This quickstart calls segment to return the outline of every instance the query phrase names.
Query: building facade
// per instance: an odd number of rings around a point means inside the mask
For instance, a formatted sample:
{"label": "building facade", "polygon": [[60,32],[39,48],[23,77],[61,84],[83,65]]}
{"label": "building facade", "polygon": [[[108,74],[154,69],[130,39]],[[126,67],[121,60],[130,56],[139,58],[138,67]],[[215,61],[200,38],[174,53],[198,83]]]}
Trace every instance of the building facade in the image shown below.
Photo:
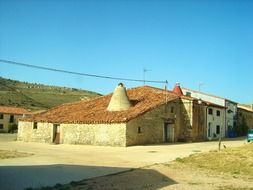
{"label": "building facade", "polygon": [[207,128],[206,133],[206,139],[210,140],[219,138],[221,135],[221,137],[225,137],[225,121],[225,108],[220,106],[208,105],[206,108],[206,124]]}
{"label": "building facade", "polygon": [[[216,136],[213,134],[218,134],[214,132],[216,127],[218,133],[221,130],[218,129],[222,129],[223,134],[224,132],[226,137],[229,137],[234,128],[236,127],[237,123],[237,103],[227,99],[212,95],[190,89],[182,88],[183,94],[187,96],[193,97],[200,100],[213,104],[218,105],[215,107],[219,106],[224,108],[226,109],[220,109],[220,116],[217,117],[213,115],[209,116],[209,114],[207,115],[207,119],[210,120],[217,120],[212,123],[211,121],[207,121],[208,123],[207,125],[211,124],[210,125],[210,127],[208,126],[208,129],[210,128],[210,133],[208,133],[208,136]],[[214,110],[214,111],[218,112],[215,110]],[[215,109],[217,108],[212,108]]]}
{"label": "building facade", "polygon": [[8,132],[10,125],[18,125],[18,119],[26,116],[32,114],[26,110],[22,108],[13,107],[5,106],[0,106],[0,132]]}

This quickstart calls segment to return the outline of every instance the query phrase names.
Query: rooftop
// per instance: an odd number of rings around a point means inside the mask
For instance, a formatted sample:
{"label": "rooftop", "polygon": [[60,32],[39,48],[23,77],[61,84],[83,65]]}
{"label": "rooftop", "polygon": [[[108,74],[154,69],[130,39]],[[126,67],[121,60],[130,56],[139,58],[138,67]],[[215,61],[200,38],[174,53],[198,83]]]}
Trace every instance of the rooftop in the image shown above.
{"label": "rooftop", "polygon": [[44,113],[36,114],[32,117],[23,119],[21,120],[30,121],[42,122],[55,123],[125,123],[167,102],[175,100],[180,97],[171,92],[156,88],[148,86],[141,86],[143,87],[138,87],[127,90],[127,94],[131,103],[131,107],[129,109],[121,111],[108,111],[107,108],[113,94],[111,94],[87,101],[81,101],[73,103],[65,104],[51,109]]}
{"label": "rooftop", "polygon": [[242,109],[249,112],[253,112],[253,109],[252,109],[249,107],[242,105],[241,105],[236,106],[240,109]]}
{"label": "rooftop", "polygon": [[181,89],[187,91],[196,93],[209,96],[212,97],[224,100],[237,104],[238,103],[231,100],[225,98],[210,94],[199,91],[194,90],[182,87],[181,88]]}
{"label": "rooftop", "polygon": [[15,107],[5,106],[0,106],[0,113],[11,114],[21,115],[26,114],[32,114],[26,110],[27,109]]}

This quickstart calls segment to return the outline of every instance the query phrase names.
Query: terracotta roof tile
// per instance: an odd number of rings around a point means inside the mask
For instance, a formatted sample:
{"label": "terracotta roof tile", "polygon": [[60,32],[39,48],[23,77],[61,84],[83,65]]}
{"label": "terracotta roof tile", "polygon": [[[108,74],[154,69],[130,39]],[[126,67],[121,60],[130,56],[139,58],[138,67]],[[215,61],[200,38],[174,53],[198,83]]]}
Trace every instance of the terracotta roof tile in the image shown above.
{"label": "terracotta roof tile", "polygon": [[46,112],[40,114],[36,114],[31,118],[22,119],[22,120],[29,121],[45,122],[54,123],[124,123],[132,119],[153,109],[158,106],[176,99],[180,97],[170,92],[165,92],[164,90],[147,86],[143,86],[126,90],[132,105],[128,110],[122,111],[108,111],[107,107],[110,101],[112,94],[111,94],[87,101],[81,101],[62,105],[49,110]]}
{"label": "terracotta roof tile", "polygon": [[23,115],[24,114],[32,114],[26,110],[27,109],[15,107],[4,106],[0,106],[0,113],[11,114]]}

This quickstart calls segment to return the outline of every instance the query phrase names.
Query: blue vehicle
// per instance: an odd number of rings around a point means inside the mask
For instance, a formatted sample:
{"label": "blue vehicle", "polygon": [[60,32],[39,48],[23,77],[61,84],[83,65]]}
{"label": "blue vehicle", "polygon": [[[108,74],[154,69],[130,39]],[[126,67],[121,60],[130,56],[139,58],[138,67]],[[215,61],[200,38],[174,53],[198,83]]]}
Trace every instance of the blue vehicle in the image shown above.
{"label": "blue vehicle", "polygon": [[253,141],[253,129],[250,129],[248,132],[247,136],[247,140],[248,142]]}

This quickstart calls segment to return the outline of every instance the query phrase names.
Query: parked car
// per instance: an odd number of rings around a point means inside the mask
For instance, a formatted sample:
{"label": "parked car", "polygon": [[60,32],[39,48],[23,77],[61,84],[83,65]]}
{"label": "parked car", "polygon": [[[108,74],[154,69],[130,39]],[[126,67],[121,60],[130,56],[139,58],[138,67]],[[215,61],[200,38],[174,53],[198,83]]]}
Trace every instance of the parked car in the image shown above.
{"label": "parked car", "polygon": [[247,136],[247,140],[248,142],[253,141],[253,129],[250,129],[248,132]]}

